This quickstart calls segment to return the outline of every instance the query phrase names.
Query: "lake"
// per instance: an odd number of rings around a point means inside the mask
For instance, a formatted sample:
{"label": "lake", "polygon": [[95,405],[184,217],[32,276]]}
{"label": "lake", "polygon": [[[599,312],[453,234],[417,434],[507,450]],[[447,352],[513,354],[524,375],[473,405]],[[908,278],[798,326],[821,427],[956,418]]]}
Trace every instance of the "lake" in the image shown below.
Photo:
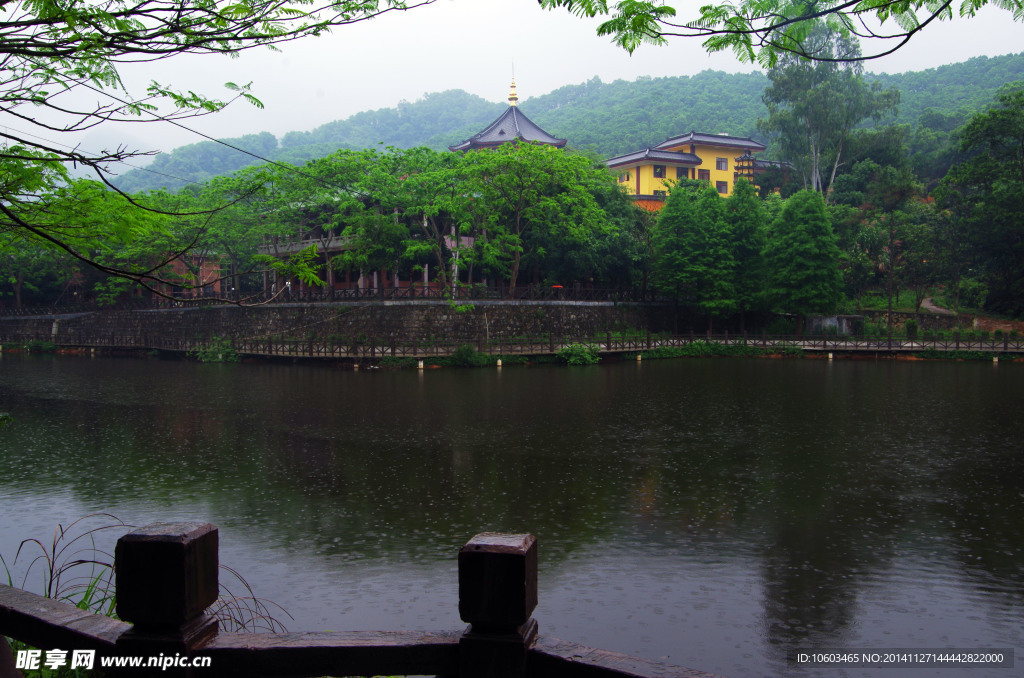
{"label": "lake", "polygon": [[[283,605],[287,630],[462,629],[457,610],[456,552],[475,532],[532,532],[540,545],[540,603],[535,614],[541,633],[729,676],[936,676],[936,669],[806,669],[789,660],[794,652],[827,648],[1019,648],[1024,619],[1024,363],[734,359],[625,362],[584,368],[532,367],[356,372],[326,365],[235,364],[3,354],[0,358],[0,408],[15,418],[0,434],[0,552],[10,564],[22,538],[50,538],[56,525],[101,510],[132,524],[189,519],[210,521],[220,528],[221,562],[240,572],[260,596]],[[942,669],[937,675],[1011,676],[1015,669]],[[23,555],[12,569],[17,584],[28,562]],[[99,546],[109,549],[118,534],[100,535]],[[39,589],[39,569],[25,587]]]}

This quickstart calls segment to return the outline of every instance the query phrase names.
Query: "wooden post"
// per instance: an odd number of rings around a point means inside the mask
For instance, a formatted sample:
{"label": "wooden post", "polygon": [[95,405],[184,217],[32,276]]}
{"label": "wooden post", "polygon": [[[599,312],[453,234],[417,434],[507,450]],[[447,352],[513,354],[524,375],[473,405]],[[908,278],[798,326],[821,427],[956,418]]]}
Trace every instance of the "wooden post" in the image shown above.
{"label": "wooden post", "polygon": [[7,639],[0,635],[0,678],[22,678],[22,674],[16,667],[16,662]]}
{"label": "wooden post", "polygon": [[460,551],[458,556],[459,578],[459,616],[471,625],[460,639],[459,650],[460,674],[461,678],[517,678],[525,676],[528,651],[537,640],[537,622],[530,617],[537,604],[537,542],[532,534],[481,533],[472,538]]}
{"label": "wooden post", "polygon": [[[170,658],[193,653],[217,634],[218,621],[204,612],[218,599],[218,530],[210,523],[154,523],[121,537],[115,547],[115,583],[117,599],[116,611],[120,619],[133,624],[133,628],[120,636],[117,641],[118,652],[128,655]],[[162,671],[160,675],[192,676],[192,670]],[[144,667],[139,675],[148,672]]]}

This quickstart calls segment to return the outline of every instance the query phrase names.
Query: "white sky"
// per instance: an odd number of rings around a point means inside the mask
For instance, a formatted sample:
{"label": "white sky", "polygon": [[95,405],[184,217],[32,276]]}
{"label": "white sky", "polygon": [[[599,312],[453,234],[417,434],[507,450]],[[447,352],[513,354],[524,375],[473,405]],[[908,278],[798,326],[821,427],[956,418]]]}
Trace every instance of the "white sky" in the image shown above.
{"label": "white sky", "polygon": [[[280,52],[253,50],[236,59],[216,56],[184,56],[121,73],[130,86],[144,85],[150,80],[223,98],[230,96],[221,86],[223,82],[253,83],[253,91],[267,107],[262,111],[242,101],[215,115],[187,121],[186,125],[218,139],[268,131],[281,138],[287,131],[304,130],[366,110],[395,106],[401,100],[414,101],[431,92],[460,88],[494,102],[505,100],[514,65],[521,105],[529,112],[529,98],[598,76],[605,82],[642,76],[692,75],[707,69],[737,72],[757,70],[726,53],[708,56],[698,40],[677,38],[664,47],[643,46],[632,56],[595,34],[596,21],[581,20],[565,11],[542,11],[535,0],[439,0],[434,5],[343,28],[328,35],[285,45]],[[867,64],[866,71],[897,72],[922,70],[982,55],[994,56],[1024,51],[1024,24],[1012,22],[1011,13],[986,6],[976,18],[931,25],[896,54]],[[122,141],[128,136],[139,147],[168,151],[176,146],[204,140],[200,137],[158,122],[117,131]]]}

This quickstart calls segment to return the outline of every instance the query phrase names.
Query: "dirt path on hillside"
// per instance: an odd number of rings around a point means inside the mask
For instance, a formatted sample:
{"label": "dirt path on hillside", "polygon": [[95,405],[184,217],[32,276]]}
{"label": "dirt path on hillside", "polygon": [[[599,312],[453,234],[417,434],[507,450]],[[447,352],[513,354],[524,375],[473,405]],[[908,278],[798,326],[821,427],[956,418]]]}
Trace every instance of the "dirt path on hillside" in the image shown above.
{"label": "dirt path on hillside", "polygon": [[921,307],[931,313],[943,315],[955,315],[954,311],[937,306],[934,302],[932,297],[926,297],[921,303]]}

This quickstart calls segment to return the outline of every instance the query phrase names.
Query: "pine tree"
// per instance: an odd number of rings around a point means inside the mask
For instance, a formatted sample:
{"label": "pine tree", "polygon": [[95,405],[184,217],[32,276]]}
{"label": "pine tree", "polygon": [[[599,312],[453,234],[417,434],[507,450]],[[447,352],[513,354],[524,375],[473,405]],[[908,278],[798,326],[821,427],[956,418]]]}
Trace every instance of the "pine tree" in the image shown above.
{"label": "pine tree", "polygon": [[732,312],[737,306],[733,282],[735,264],[730,243],[730,232],[725,217],[725,203],[716,191],[704,182],[684,181],[675,187],[659,217],[652,239],[655,260],[653,273],[656,289],[678,301],[682,301],[712,319]]}
{"label": "pine tree", "polygon": [[768,270],[767,294],[769,299],[778,310],[801,314],[834,312],[842,297],[842,279],[839,267],[840,251],[826,211],[823,197],[817,191],[803,190],[790,197],[775,224],[765,252],[765,260]]}

